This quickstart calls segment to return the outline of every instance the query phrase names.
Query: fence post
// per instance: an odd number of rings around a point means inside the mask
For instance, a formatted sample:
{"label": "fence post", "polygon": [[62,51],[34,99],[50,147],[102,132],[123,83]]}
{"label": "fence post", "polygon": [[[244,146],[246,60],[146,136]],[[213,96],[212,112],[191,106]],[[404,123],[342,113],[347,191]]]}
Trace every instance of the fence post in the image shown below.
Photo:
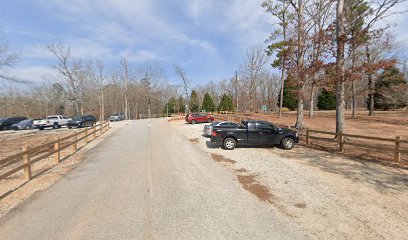
{"label": "fence post", "polygon": [[339,133],[338,138],[339,136],[339,148],[340,152],[344,152],[344,137],[342,133]]}
{"label": "fence post", "polygon": [[24,168],[24,176],[26,180],[30,180],[32,178],[31,167],[30,160],[30,156],[28,151],[28,147],[27,146],[23,146],[25,147],[22,147],[22,151],[25,152],[26,152],[23,156],[23,161],[26,166]]}
{"label": "fence post", "polygon": [[54,154],[55,163],[58,164],[60,160],[60,141],[58,136],[57,139],[57,140],[55,144],[54,143],[55,156]]}
{"label": "fence post", "polygon": [[77,147],[78,135],[78,131],[75,131],[74,140],[74,142],[72,146],[73,146],[73,151],[76,152],[77,151]]}
{"label": "fence post", "polygon": [[307,129],[306,127],[306,144],[309,145],[310,145],[309,131],[308,127]]}
{"label": "fence post", "polygon": [[88,128],[85,127],[85,139],[87,145],[88,143]]}
{"label": "fence post", "polygon": [[401,158],[400,147],[400,142],[401,138],[400,136],[396,136],[395,139],[395,144],[394,159],[396,162],[400,162]]}
{"label": "fence post", "polygon": [[100,132],[100,137],[103,133],[103,126],[104,122],[102,120],[99,125],[100,129],[99,128]]}
{"label": "fence post", "polygon": [[93,126],[92,129],[93,135],[93,139],[97,138],[96,137],[96,126]]}

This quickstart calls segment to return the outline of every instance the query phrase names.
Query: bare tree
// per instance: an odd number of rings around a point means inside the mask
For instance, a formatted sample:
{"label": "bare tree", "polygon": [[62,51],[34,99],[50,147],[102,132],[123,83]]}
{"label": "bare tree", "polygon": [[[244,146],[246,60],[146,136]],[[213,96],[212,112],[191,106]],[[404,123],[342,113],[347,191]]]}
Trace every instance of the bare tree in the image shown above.
{"label": "bare tree", "polygon": [[259,47],[252,47],[247,50],[243,66],[241,67],[241,71],[248,90],[249,110],[251,113],[253,110],[253,104],[256,97],[256,93],[258,81],[261,74],[264,70],[264,67],[268,60],[268,56],[264,52],[263,48]]}
{"label": "bare tree", "polygon": [[94,61],[96,62],[91,62],[88,67],[89,67],[89,73],[93,83],[95,83],[98,89],[99,93],[100,116],[100,121],[104,121],[105,117],[105,106],[104,89],[105,85],[106,75],[104,71],[104,65],[102,61],[98,60]]}
{"label": "bare tree", "polygon": [[124,107],[126,118],[127,119],[129,119],[130,115],[129,103],[128,98],[129,85],[130,79],[129,65],[128,60],[126,57],[124,57],[120,60],[121,70],[121,74],[120,76],[124,84],[124,90],[123,88],[124,98]]}
{"label": "bare tree", "polygon": [[65,82],[67,86],[70,97],[70,99],[74,101],[75,106],[77,115],[83,115],[84,111],[83,101],[84,95],[83,97],[84,92],[83,85],[84,87],[85,76],[84,67],[81,60],[77,60],[75,61],[72,59],[71,52],[69,47],[64,47],[61,42],[56,42],[58,43],[53,43],[47,46],[47,49],[58,59],[58,64],[54,66],[65,78]]}
{"label": "bare tree", "polygon": [[[184,89],[184,92],[186,99],[189,99],[188,90],[189,90],[190,80],[187,78],[185,70],[180,66],[174,64],[175,72],[180,79],[182,80]],[[187,112],[189,112],[189,106],[187,106],[186,111]]]}
{"label": "bare tree", "polygon": [[17,54],[13,53],[10,52],[7,42],[4,41],[0,41],[0,79],[4,80],[19,81],[8,72],[9,68],[13,68],[16,63],[17,59]]}

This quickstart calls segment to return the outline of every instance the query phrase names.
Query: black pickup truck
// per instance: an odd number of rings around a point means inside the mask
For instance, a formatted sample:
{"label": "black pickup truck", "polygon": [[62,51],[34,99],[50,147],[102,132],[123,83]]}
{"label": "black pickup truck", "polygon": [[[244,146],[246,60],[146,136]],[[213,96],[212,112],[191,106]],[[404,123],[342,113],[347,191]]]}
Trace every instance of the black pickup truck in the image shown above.
{"label": "black pickup truck", "polygon": [[232,150],[238,145],[252,145],[256,146],[267,145],[280,145],[284,149],[288,150],[293,148],[295,143],[299,142],[298,132],[292,130],[283,128],[279,128],[275,126],[271,123],[264,121],[242,121],[238,127],[228,129],[224,128],[214,127],[211,138],[211,142],[215,143],[219,146],[223,146],[224,149],[228,150]]}

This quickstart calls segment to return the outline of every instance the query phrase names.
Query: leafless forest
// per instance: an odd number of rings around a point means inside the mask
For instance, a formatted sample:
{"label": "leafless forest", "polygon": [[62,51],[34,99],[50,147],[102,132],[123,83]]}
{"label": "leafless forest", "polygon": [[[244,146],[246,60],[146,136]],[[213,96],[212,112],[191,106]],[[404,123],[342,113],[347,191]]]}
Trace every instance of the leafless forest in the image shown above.
{"label": "leafless forest", "polygon": [[[373,116],[376,94],[381,93],[387,104],[408,104],[408,88],[406,82],[408,71],[408,57],[400,54],[400,44],[395,39],[392,27],[384,23],[384,19],[392,15],[405,14],[405,10],[398,7],[404,0],[269,0],[260,6],[276,20],[271,23],[271,33],[268,39],[258,39],[263,45],[248,47],[241,64],[229,78],[219,79],[197,85],[192,83],[188,70],[174,62],[174,71],[179,78],[177,82],[167,80],[167,74],[159,61],[151,61],[136,65],[131,63],[125,56],[118,60],[115,66],[106,66],[104,59],[74,58],[70,48],[61,41],[55,42],[43,48],[55,57],[55,75],[46,77],[35,83],[28,83],[21,80],[13,74],[13,67],[25,53],[15,54],[8,46],[6,41],[0,42],[0,76],[1,80],[0,101],[0,117],[5,117],[21,115],[36,118],[52,114],[64,114],[70,116],[82,114],[92,114],[104,120],[113,112],[124,112],[130,120],[155,114],[183,112],[185,104],[189,104],[191,91],[195,89],[201,102],[205,93],[209,93],[217,106],[223,94],[232,95],[235,110],[242,112],[255,112],[264,109],[281,112],[285,106],[278,107],[282,98],[287,97],[285,91],[292,89],[295,95],[297,115],[296,128],[303,128],[304,110],[308,110],[309,117],[313,117],[317,104],[317,97],[323,89],[335,92],[338,126],[337,131],[344,131],[344,109],[351,109],[354,117],[357,110],[362,108],[369,109],[369,114]],[[406,83],[378,91],[375,84],[390,68],[395,70],[389,78],[402,77]],[[171,98],[177,99],[177,104],[170,109],[166,106]]]}

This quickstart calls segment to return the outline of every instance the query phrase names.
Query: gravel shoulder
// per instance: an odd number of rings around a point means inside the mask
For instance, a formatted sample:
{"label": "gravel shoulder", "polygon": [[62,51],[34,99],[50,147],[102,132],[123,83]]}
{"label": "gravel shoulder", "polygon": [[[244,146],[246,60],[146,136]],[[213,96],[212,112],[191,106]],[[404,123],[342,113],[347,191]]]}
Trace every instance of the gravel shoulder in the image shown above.
{"label": "gravel shoulder", "polygon": [[261,201],[267,202],[287,217],[309,236],[316,239],[405,239],[408,234],[408,170],[401,168],[394,168],[364,161],[358,161],[330,153],[297,146],[292,151],[285,151],[278,148],[237,148],[231,152],[213,146],[208,138],[202,137],[202,131],[204,124],[189,125],[181,121],[171,121],[170,125],[187,138],[195,145],[206,152],[217,162],[233,173],[244,189],[250,192]]}

